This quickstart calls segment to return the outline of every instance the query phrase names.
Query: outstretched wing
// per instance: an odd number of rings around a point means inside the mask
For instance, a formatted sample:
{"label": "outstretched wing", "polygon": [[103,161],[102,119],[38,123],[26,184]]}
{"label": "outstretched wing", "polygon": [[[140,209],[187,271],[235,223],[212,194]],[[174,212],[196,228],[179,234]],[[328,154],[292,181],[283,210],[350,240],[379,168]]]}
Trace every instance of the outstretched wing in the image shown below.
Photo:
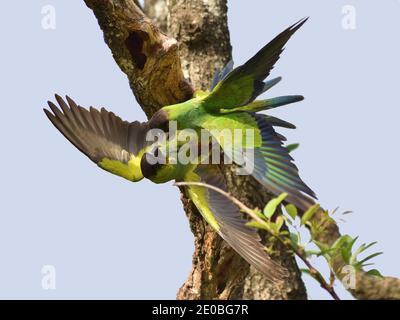
{"label": "outstretched wing", "polygon": [[[198,186],[188,186],[188,192],[189,196],[205,219],[232,248],[243,258],[272,281],[282,279],[285,274],[285,270],[271,259],[266,253],[256,230],[245,225],[247,221],[237,207],[232,202],[216,191],[206,188]],[[226,191],[226,188],[223,176],[217,167],[209,165],[199,167],[184,179],[188,182],[203,182],[212,185]]]}
{"label": "outstretched wing", "polygon": [[272,85],[269,83],[264,83],[263,80],[267,78],[284,49],[285,45],[291,37],[309,18],[301,20],[281,33],[264,47],[253,57],[243,65],[236,68],[232,71],[219,82],[208,96],[204,98],[204,104],[206,109],[210,112],[218,112],[220,108],[229,109],[243,106],[253,101],[259,95]]}
{"label": "outstretched wing", "polygon": [[[277,196],[283,193],[288,193],[286,200],[304,211],[314,204],[315,193],[303,182],[299,175],[298,169],[293,162],[293,158],[289,155],[289,151],[284,147],[282,141],[287,140],[276,132],[273,126],[281,126],[291,128],[290,124],[276,118],[272,118],[262,114],[252,114],[256,122],[261,135],[262,141],[261,145],[252,150],[247,150],[249,156],[244,155],[245,161],[252,161],[250,167],[253,171],[249,172],[263,185],[271,192]],[[237,158],[242,155],[236,155]]]}
{"label": "outstretched wing", "polygon": [[73,100],[67,97],[67,104],[60,96],[56,95],[56,99],[60,107],[57,107],[53,102],[48,102],[51,112],[45,108],[44,111],[49,119],[58,130],[77,148],[96,164],[105,170],[132,181],[137,181],[143,178],[140,168],[140,159],[145,149],[150,143],[145,140],[148,129],[147,124],[136,122],[131,123],[124,121],[113,113],[103,108],[99,111],[93,108],[89,110],[77,105]]}
{"label": "outstretched wing", "polygon": [[224,79],[233,69],[234,64],[233,60],[230,60],[222,70],[216,70],[214,77],[212,82],[210,91],[211,91],[216,87],[218,83]]}

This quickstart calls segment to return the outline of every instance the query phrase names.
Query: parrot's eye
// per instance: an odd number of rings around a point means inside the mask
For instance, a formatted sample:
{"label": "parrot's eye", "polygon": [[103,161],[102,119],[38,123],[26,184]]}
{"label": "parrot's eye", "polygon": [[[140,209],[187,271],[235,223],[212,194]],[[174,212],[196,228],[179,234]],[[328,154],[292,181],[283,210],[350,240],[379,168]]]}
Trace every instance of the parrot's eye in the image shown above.
{"label": "parrot's eye", "polygon": [[[150,153],[145,153],[141,159],[141,161],[140,165],[142,173],[145,178],[150,179],[156,175],[158,171],[162,166],[162,164],[157,161],[157,158]],[[153,152],[158,152],[158,149]]]}

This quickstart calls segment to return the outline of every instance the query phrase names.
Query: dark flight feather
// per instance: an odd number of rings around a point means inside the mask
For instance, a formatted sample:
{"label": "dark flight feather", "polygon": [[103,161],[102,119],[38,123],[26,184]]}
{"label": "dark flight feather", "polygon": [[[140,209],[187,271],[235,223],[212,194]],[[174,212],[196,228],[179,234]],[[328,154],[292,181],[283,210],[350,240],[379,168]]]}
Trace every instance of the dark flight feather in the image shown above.
{"label": "dark flight feather", "polygon": [[131,155],[137,155],[144,148],[152,142],[145,142],[145,137],[148,130],[147,124],[135,121],[131,123],[124,121],[113,113],[103,108],[99,111],[91,107],[89,111],[77,105],[71,98],[67,97],[67,103],[60,96],[56,95],[56,99],[60,107],[60,109],[53,103],[49,101],[48,104],[52,112],[46,109],[44,111],[49,119],[58,130],[77,148],[94,162],[97,163],[105,158],[126,163],[131,159]]}
{"label": "dark flight feather", "polygon": [[281,125],[281,123],[276,123],[276,118],[272,122],[270,117],[260,114],[252,114],[256,120],[262,136],[262,146],[249,152],[254,151],[254,158],[246,158],[247,161],[253,161],[253,165],[254,171],[250,173],[268,190],[277,196],[283,193],[288,193],[286,200],[296,206],[301,210],[305,211],[315,203],[316,195],[302,180],[299,175],[298,169],[288,151],[283,145],[283,138],[274,131],[273,125]]}
{"label": "dark flight feather", "polygon": [[230,109],[240,107],[246,105],[255,100],[255,98],[265,91],[272,83],[267,84],[262,81],[268,77],[275,64],[279,59],[285,45],[291,37],[309,18],[305,18],[285,30],[281,33],[265,46],[254,56],[243,65],[236,68],[232,71],[217,84],[214,89],[204,100],[206,109],[212,112],[217,112],[221,109]]}

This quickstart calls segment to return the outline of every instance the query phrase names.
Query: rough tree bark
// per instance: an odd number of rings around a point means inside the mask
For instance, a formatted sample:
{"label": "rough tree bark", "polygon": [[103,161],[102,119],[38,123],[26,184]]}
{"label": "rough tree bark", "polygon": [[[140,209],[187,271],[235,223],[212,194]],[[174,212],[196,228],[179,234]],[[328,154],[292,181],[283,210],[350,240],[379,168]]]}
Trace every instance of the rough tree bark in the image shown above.
{"label": "rough tree bark", "polygon": [[[133,93],[148,117],[162,106],[183,101],[190,98],[193,93],[193,88],[204,89],[208,87],[215,68],[220,68],[231,58],[231,50],[227,20],[227,9],[226,0],[145,0],[144,11],[153,19],[154,23],[145,16],[134,0],[84,0],[88,7],[92,9],[104,33],[104,37],[113,54],[115,60],[121,69],[128,77]],[[306,299],[306,292],[300,273],[293,257],[280,248],[274,258],[289,269],[289,277],[284,283],[268,283],[263,276],[254,270],[217,236],[203,220],[189,200],[182,194],[185,211],[195,238],[195,249],[192,269],[188,278],[177,294],[177,299]],[[225,173],[230,192],[250,207],[262,207],[271,198],[249,177],[235,177],[228,168]],[[369,277],[360,271],[356,276],[365,287],[359,287],[352,292],[357,298],[389,298],[398,297],[400,284],[398,279]],[[340,235],[336,225],[329,219],[326,233],[319,235],[319,240],[328,244],[334,242]],[[333,266],[339,275],[343,263],[338,256]],[[323,219],[325,212],[321,211],[313,219]],[[388,288],[387,282],[398,289]],[[169,35],[163,34],[160,29]]]}

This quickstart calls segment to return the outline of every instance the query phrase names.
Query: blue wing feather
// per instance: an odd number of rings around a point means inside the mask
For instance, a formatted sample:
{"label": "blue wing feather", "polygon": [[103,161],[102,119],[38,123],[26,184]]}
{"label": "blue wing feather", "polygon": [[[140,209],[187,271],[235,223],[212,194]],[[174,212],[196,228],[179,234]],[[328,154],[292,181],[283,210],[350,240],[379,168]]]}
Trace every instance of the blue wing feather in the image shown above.
{"label": "blue wing feather", "polygon": [[233,60],[230,60],[226,65],[221,71],[217,70],[214,76],[210,90],[212,91],[220,81],[224,80],[225,77],[233,70],[234,64]]}
{"label": "blue wing feather", "polygon": [[[282,144],[282,137],[276,133],[273,127],[268,116],[260,114],[253,114],[261,133],[262,139],[262,146],[254,149],[254,156],[253,160],[254,168],[252,175],[273,194],[278,195],[284,193],[288,194],[286,200],[304,211],[314,204],[315,194],[303,181],[300,177],[296,166],[293,162],[293,158],[289,154],[288,150]],[[247,162],[252,159],[246,158]]]}

